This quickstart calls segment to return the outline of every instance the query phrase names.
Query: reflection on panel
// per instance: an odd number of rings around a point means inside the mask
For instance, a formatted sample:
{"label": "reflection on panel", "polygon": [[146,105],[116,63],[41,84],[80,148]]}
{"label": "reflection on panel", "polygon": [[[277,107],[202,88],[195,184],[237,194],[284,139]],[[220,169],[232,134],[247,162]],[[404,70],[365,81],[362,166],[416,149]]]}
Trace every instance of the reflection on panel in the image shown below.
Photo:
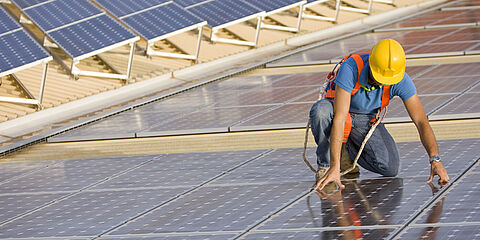
{"label": "reflection on panel", "polygon": [[439,200],[414,223],[418,224],[427,223],[431,224],[440,223],[464,223],[473,222],[477,223],[480,222],[480,216],[479,214],[480,204],[478,200],[480,196],[480,174],[467,174],[458,184],[454,185],[452,189],[444,196]]}
{"label": "reflection on panel", "polygon": [[385,239],[396,229],[384,228],[386,229],[381,228],[379,229],[360,229],[338,230],[333,230],[315,231],[311,230],[297,231],[289,231],[285,232],[281,231],[277,232],[254,232],[246,236],[244,239],[252,240],[261,239],[270,239],[274,240],[281,239],[351,239],[376,240],[381,239]]}
{"label": "reflection on panel", "polygon": [[344,181],[345,189],[339,191],[335,191],[335,184],[331,183],[325,187],[325,189],[319,192],[312,192],[306,197],[301,199],[281,213],[275,216],[258,229],[260,230],[306,228],[337,227],[364,226],[403,224],[424,202],[429,200],[432,196],[431,190],[423,178],[410,178],[406,179],[396,178],[378,178],[372,179]]}
{"label": "reflection on panel", "polygon": [[459,225],[453,226],[435,226],[423,227],[419,226],[409,227],[398,239],[404,240],[419,239],[463,239],[476,240],[480,239],[480,225],[463,226]]}

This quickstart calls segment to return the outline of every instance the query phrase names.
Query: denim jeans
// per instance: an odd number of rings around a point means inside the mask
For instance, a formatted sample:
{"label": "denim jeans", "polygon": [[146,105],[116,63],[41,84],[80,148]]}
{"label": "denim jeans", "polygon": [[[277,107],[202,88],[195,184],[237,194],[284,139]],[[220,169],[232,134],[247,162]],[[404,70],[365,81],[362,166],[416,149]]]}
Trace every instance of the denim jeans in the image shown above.
{"label": "denim jeans", "polygon": [[[370,171],[386,176],[396,176],[399,168],[399,156],[396,144],[391,136],[386,129],[383,123],[379,123],[373,134],[367,142],[357,164]],[[313,135],[317,144],[317,148],[316,153],[318,166],[322,168],[328,168],[330,165],[330,135],[333,117],[333,101],[329,99],[324,99],[316,102],[312,107],[310,113],[310,122]],[[349,155],[352,160],[356,157],[360,147],[366,135],[370,129],[372,124],[370,121],[375,115],[359,114],[350,113],[352,118],[352,127],[351,132],[346,144],[346,148]]]}

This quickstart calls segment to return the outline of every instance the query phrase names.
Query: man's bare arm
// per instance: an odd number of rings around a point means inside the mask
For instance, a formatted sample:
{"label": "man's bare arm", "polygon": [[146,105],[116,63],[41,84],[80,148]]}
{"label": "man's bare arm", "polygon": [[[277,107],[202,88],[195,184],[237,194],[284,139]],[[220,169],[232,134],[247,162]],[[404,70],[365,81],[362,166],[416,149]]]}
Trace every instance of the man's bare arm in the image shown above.
{"label": "man's bare arm", "polygon": [[[420,139],[428,154],[430,158],[439,154],[438,146],[436,138],[425,113],[423,107],[417,94],[416,94],[405,101],[404,100],[404,104],[410,117],[414,123],[419,133]],[[445,183],[449,181],[449,177],[446,170],[441,162],[432,162],[431,167],[431,173],[428,182],[432,181],[434,176],[436,175],[440,176],[439,183]]]}

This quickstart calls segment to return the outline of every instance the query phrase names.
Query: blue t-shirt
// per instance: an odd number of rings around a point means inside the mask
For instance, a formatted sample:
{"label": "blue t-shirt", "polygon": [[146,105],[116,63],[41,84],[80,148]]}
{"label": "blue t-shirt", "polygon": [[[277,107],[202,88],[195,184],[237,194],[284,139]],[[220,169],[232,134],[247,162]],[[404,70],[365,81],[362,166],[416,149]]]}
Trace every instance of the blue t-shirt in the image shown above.
{"label": "blue t-shirt", "polygon": [[[381,106],[381,100],[383,89],[383,87],[378,89],[367,91],[362,88],[360,88],[358,92],[351,97],[350,112],[355,113],[367,114],[376,113]],[[336,86],[341,88],[348,92],[352,92],[356,84],[358,77],[358,70],[354,58],[349,58],[340,66],[338,74],[335,81]],[[406,72],[403,78],[399,83],[390,86],[390,98],[398,96],[404,101],[416,94],[416,89],[414,83]],[[360,77],[360,84],[368,88],[372,88],[372,85],[368,84],[368,79],[370,68],[368,62],[369,54],[360,55],[364,63],[364,67],[362,70]],[[327,89],[331,88],[329,83],[329,85]]]}

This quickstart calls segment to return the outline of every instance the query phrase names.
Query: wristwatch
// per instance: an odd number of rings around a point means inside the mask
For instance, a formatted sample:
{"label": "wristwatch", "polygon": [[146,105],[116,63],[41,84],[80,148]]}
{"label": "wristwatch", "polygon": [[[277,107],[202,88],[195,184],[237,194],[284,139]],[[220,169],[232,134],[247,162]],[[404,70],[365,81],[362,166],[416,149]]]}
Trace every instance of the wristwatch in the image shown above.
{"label": "wristwatch", "polygon": [[429,162],[431,163],[435,161],[436,162],[440,162],[441,160],[439,156],[437,155],[430,157]]}

